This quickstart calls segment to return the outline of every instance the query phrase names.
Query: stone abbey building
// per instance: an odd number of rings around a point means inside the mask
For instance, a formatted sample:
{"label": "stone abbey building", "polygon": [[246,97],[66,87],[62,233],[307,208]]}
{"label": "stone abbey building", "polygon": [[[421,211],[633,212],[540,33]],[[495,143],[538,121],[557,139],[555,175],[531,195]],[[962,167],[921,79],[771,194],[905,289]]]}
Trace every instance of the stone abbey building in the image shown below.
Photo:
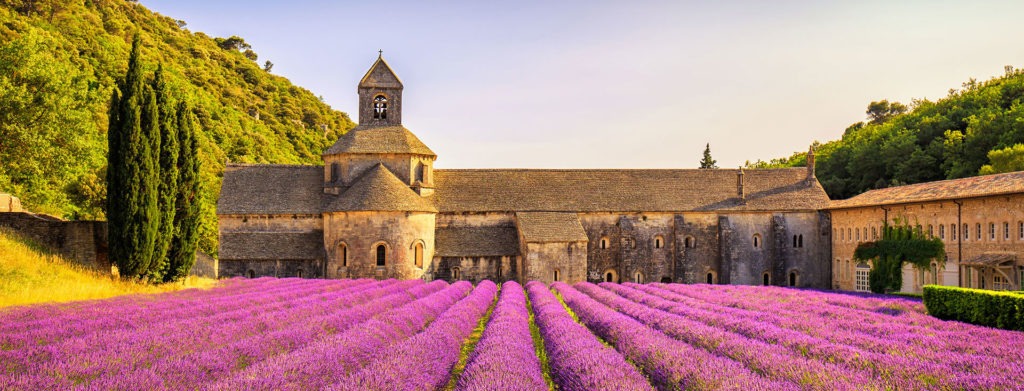
{"label": "stone abbey building", "polygon": [[913,224],[944,243],[947,255],[928,270],[904,269],[904,291],[919,292],[924,283],[1019,291],[1024,284],[1024,172],[933,182],[873,190],[846,200],[830,201],[814,175],[813,149],[808,155],[808,168],[769,169],[593,170],[461,169],[433,170],[436,155],[401,123],[403,84],[383,59],[379,57],[358,85],[360,125],[346,134],[323,154],[324,166],[228,164],[217,209],[220,223],[220,276],[290,276],[324,278],[381,278],[466,280],[619,281],[784,285],[866,291],[871,263],[852,259],[857,244],[878,239],[884,222]]}
{"label": "stone abbey building", "polygon": [[358,84],[359,124],[323,153],[324,165],[227,165],[217,209],[220,224],[220,275],[337,278],[381,278],[465,280],[616,281],[656,281],[786,285],[825,288],[832,287],[831,234],[827,196],[813,174],[813,154],[809,168],[741,170],[719,169],[635,170],[434,169],[435,153],[402,125],[403,84],[382,57],[377,60]]}

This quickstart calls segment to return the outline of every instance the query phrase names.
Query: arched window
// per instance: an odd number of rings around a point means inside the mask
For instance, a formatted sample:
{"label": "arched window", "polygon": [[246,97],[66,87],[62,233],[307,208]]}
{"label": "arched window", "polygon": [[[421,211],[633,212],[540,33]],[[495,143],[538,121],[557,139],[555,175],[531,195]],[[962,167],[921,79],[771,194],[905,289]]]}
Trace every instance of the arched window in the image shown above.
{"label": "arched window", "polygon": [[791,271],[789,274],[789,286],[793,287],[797,286],[798,282],[798,273],[795,271]]}
{"label": "arched window", "polygon": [[644,283],[644,277],[642,273],[638,271],[634,275],[634,282],[637,283]]}
{"label": "arched window", "polygon": [[861,231],[858,227],[855,231],[856,238],[857,239],[855,240],[859,242],[861,239]]}
{"label": "arched window", "polygon": [[792,240],[792,247],[795,248],[797,247],[797,235],[793,235]]}
{"label": "arched window", "polygon": [[977,223],[976,226],[976,238],[979,240],[983,240],[982,225],[981,223]]}
{"label": "arched window", "polygon": [[379,244],[376,248],[376,266],[381,267],[386,266],[386,256],[387,250],[385,245]]}
{"label": "arched window", "polygon": [[955,224],[950,224],[949,227],[950,236],[950,240],[954,240],[953,241],[957,240],[957,225]]}
{"label": "arched window", "polygon": [[856,265],[855,278],[855,291],[863,291],[865,292],[870,290],[869,276],[870,272],[870,267],[866,262],[861,262]]}
{"label": "arched window", "polygon": [[416,165],[414,172],[415,172],[415,180],[420,182],[424,182],[425,172],[425,167],[423,163],[421,162],[417,162]]}
{"label": "arched window", "polygon": [[414,258],[415,266],[422,269],[424,262],[424,248],[422,242],[417,242],[414,246]]}
{"label": "arched window", "polygon": [[989,224],[989,228],[990,240],[995,240],[996,238],[996,231],[995,224],[990,222]]}
{"label": "arched window", "polygon": [[767,286],[770,285],[771,281],[770,280],[770,276],[769,272],[765,271],[762,275],[762,284],[763,286]]}
{"label": "arched window", "polygon": [[[933,225],[929,224],[927,227],[927,234],[929,238],[934,237],[934,229]],[[940,235],[943,231],[941,224],[939,229],[940,233]]]}
{"label": "arched window", "polygon": [[297,269],[296,273],[296,277],[298,278],[302,278],[303,276],[303,269],[299,268],[301,269]]}
{"label": "arched window", "polygon": [[387,106],[388,102],[386,97],[382,95],[377,95],[373,101],[373,107],[374,111],[373,116],[374,119],[387,119]]}
{"label": "arched window", "polygon": [[249,278],[255,278],[255,274],[254,270],[250,269],[247,273]]}
{"label": "arched window", "polygon": [[878,238],[877,230],[876,227],[872,227],[871,229],[872,235],[872,239],[875,240]]}
{"label": "arched window", "polygon": [[800,234],[798,236],[798,247],[803,248],[804,244],[803,243],[803,236],[804,235]]}
{"label": "arched window", "polygon": [[755,234],[752,239],[754,248],[761,248],[761,235],[759,234]]}
{"label": "arched window", "polygon": [[969,233],[969,227],[966,223],[962,225],[962,228],[963,240],[968,240],[970,236]]}
{"label": "arched window", "polygon": [[553,281],[560,281],[560,270],[558,269],[554,269],[553,274]]}
{"label": "arched window", "polygon": [[1010,230],[1009,223],[1004,221],[1003,226],[1003,239],[1005,240],[1009,240],[1010,236]]}
{"label": "arched window", "polygon": [[460,268],[456,267],[455,267],[451,269],[451,272],[452,280],[459,280],[461,277],[461,272]]}
{"label": "arched window", "polygon": [[715,282],[715,275],[713,272],[710,272],[706,273],[706,283],[709,284],[714,284]]}
{"label": "arched window", "polygon": [[617,272],[613,269],[606,269],[604,272],[604,281],[607,282],[618,282],[618,277]]}
{"label": "arched window", "polygon": [[[945,230],[944,225],[939,225],[939,238],[943,240],[945,240]],[[928,232],[929,237],[932,237],[933,233],[932,231],[934,226],[930,225],[928,226],[929,234]]]}
{"label": "arched window", "polygon": [[608,239],[602,237],[600,240],[600,249],[607,249],[608,247]]}
{"label": "arched window", "polygon": [[339,243],[339,250],[340,262],[342,267],[347,267],[348,265],[348,251],[347,244],[343,243]]}
{"label": "arched window", "polygon": [[663,238],[660,236],[656,236],[654,240],[654,247],[655,249],[659,249],[663,247]]}
{"label": "arched window", "polygon": [[849,241],[853,241],[853,233],[852,228],[847,228],[847,240]]}
{"label": "arched window", "polygon": [[695,238],[691,236],[687,236],[684,240],[684,247],[687,248],[695,248]]}

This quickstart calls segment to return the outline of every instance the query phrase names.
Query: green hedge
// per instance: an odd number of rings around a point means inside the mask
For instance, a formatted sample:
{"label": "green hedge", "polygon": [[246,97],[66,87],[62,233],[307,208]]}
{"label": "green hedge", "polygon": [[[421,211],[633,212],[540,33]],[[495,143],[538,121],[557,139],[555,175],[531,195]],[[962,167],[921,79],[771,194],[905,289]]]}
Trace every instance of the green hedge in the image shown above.
{"label": "green hedge", "polygon": [[1017,293],[933,285],[924,286],[923,301],[929,314],[938,318],[946,320],[956,320],[974,324],[999,328],[1003,329],[1024,331],[1024,295]]}

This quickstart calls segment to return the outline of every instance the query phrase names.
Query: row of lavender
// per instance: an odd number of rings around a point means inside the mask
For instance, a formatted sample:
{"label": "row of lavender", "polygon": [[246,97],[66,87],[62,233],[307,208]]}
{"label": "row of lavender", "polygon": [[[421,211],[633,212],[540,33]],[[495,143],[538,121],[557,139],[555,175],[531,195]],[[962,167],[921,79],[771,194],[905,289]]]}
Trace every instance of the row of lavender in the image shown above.
{"label": "row of lavender", "polygon": [[[1024,339],[1020,334],[940,321],[924,315],[920,304],[900,299],[849,296],[778,288],[651,284],[527,284],[526,289],[511,281],[499,288],[488,281],[479,284],[411,281],[259,279],[227,281],[217,289],[69,304],[15,308],[0,312],[0,389],[261,389],[420,390],[561,389],[565,390],[738,389],[1011,389],[1024,383]],[[475,345],[469,342],[479,323],[486,326]]]}

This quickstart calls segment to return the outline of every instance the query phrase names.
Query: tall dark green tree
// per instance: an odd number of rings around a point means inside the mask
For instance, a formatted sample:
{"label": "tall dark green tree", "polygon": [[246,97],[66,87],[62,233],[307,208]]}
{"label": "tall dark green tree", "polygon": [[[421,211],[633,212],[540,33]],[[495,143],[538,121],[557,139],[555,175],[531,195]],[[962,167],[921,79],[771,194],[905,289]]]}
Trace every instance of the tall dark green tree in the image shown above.
{"label": "tall dark green tree", "polygon": [[711,155],[710,146],[708,142],[703,153],[703,157],[700,163],[700,169],[711,169],[718,168],[716,164],[716,160],[713,159]]}
{"label": "tall dark green tree", "polygon": [[902,289],[902,270],[904,263],[910,263],[921,270],[930,270],[932,261],[943,258],[945,252],[943,242],[937,238],[931,238],[925,235],[920,226],[914,227],[896,221],[893,227],[884,222],[881,238],[877,241],[862,243],[855,249],[854,256],[855,260],[871,260],[873,264],[869,277],[869,282],[872,292],[879,293],[898,291]]}
{"label": "tall dark green tree", "polygon": [[179,102],[177,109],[177,132],[179,151],[177,155],[177,163],[178,177],[175,203],[174,226],[173,235],[168,254],[169,271],[164,274],[164,281],[174,281],[185,277],[193,266],[199,238],[201,190],[200,166],[198,143],[195,133],[196,124],[192,109],[186,102]]}
{"label": "tall dark green tree", "polygon": [[154,76],[153,85],[158,113],[159,141],[159,167],[158,172],[159,188],[158,193],[159,227],[154,250],[153,260],[149,268],[148,276],[151,280],[160,281],[169,270],[168,253],[173,234],[175,218],[178,171],[178,155],[179,151],[175,108],[171,100],[162,65],[157,68]]}
{"label": "tall dark green tree", "polygon": [[144,83],[140,61],[140,37],[136,34],[132,46],[128,70],[119,87],[120,94],[115,93],[112,104],[108,134],[108,201],[107,208],[110,255],[123,278],[136,278],[146,275],[152,259],[159,219],[157,200],[158,183],[157,156],[153,147],[159,143],[159,131],[155,121],[157,114],[156,100],[152,88]]}

